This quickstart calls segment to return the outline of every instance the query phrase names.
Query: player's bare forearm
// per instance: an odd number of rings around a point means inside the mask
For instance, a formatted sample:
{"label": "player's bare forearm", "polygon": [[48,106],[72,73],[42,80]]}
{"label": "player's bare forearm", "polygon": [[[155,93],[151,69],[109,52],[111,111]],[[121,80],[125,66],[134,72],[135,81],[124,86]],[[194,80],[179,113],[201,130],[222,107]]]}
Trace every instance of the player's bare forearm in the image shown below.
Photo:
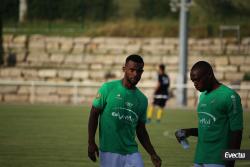
{"label": "player's bare forearm", "polygon": [[197,138],[198,134],[198,128],[190,128],[186,129],[182,129],[185,131],[185,136],[187,137],[192,136],[196,136]]}
{"label": "player's bare forearm", "polygon": [[242,130],[239,130],[235,131],[231,131],[230,134],[231,138],[230,136],[229,149],[240,149],[242,137]]}
{"label": "player's bare forearm", "polygon": [[98,124],[99,112],[100,112],[99,109],[98,109],[94,107],[92,107],[90,113],[88,125],[88,134],[89,136],[88,141],[89,143],[94,141],[95,140],[95,136]]}
{"label": "player's bare forearm", "polygon": [[96,156],[99,156],[99,151],[97,146],[95,142],[95,136],[98,124],[98,121],[100,110],[96,108],[92,107],[91,110],[89,118],[88,129],[88,155],[91,160],[95,162],[96,160]]}
{"label": "player's bare forearm", "polygon": [[185,138],[189,137],[190,136],[196,136],[197,138],[198,134],[198,128],[189,128],[185,129],[180,129],[175,132],[175,135],[179,143],[181,143],[181,141]]}
{"label": "player's bare forearm", "polygon": [[[242,130],[237,130],[235,131],[231,131],[230,134],[231,138],[230,136],[229,147],[228,149],[240,149],[242,137]],[[235,161],[226,161],[226,167],[234,167]]]}
{"label": "player's bare forearm", "polygon": [[148,153],[151,157],[151,159],[153,163],[155,166],[156,167],[160,167],[161,165],[161,160],[160,158],[155,151],[152,145],[148,134],[144,123],[139,123],[137,126],[136,133],[138,138],[140,142],[144,148]]}
{"label": "player's bare forearm", "polygon": [[152,154],[156,154],[156,153],[150,141],[150,139],[145,127],[145,124],[141,123],[139,123],[137,127],[136,132],[138,138],[140,142],[144,148],[150,155]]}

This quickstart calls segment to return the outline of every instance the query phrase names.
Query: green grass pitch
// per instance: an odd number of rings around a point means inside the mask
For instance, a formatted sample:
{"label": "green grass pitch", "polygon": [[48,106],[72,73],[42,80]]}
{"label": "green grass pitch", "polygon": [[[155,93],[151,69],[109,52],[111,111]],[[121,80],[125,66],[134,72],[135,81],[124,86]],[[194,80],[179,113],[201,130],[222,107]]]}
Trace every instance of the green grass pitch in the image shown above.
{"label": "green grass pitch", "polygon": [[[97,167],[99,163],[94,163],[89,160],[87,156],[87,128],[89,112],[89,108],[84,106],[60,105],[22,105],[0,104],[0,167]],[[193,163],[193,158],[196,140],[193,136],[189,138],[191,148],[185,151],[177,142],[174,136],[174,131],[179,128],[196,127],[197,121],[197,117],[195,111],[189,110],[166,109],[162,122],[160,123],[153,122],[147,125],[147,128],[152,142],[163,161],[163,167],[191,167]],[[250,112],[244,112],[244,133],[242,145],[242,149],[250,149]],[[140,151],[144,159],[145,167],[153,167],[149,157],[140,145]],[[237,161],[236,167],[250,167],[250,161]]]}

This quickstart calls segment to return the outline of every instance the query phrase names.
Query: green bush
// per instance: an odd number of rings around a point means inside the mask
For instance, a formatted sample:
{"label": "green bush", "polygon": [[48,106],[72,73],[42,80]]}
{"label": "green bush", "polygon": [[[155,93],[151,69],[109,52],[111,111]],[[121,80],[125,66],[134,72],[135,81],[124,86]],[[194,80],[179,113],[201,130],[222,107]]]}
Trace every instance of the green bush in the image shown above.
{"label": "green bush", "polygon": [[204,13],[208,16],[214,16],[211,18],[215,19],[219,19],[230,16],[235,14],[235,9],[231,1],[232,0],[195,0],[195,3],[202,8]]}
{"label": "green bush", "polygon": [[225,18],[226,19],[227,19],[239,17],[248,17],[250,13],[250,4],[248,1],[244,0],[194,0],[194,2],[197,6],[197,8],[200,8],[200,13],[201,15],[205,15],[209,20],[215,20],[220,21],[223,23]]}
{"label": "green bush", "polygon": [[245,0],[233,0],[232,3],[235,8],[240,15],[249,15],[250,13],[250,5],[249,1]]}
{"label": "green bush", "polygon": [[103,21],[108,19],[116,15],[117,11],[117,8],[114,2],[114,0],[90,0],[92,1],[86,0],[74,0],[72,3],[72,0],[52,0],[54,1],[48,0],[28,0],[28,18],[31,20],[37,19],[54,20],[61,20],[76,21],[89,19],[90,20],[98,20]]}
{"label": "green bush", "polygon": [[95,20],[104,21],[117,15],[118,11],[118,7],[114,0],[94,0],[88,1],[90,0],[85,0],[86,13],[85,18],[86,19],[91,20]]}
{"label": "green bush", "polygon": [[167,16],[169,16],[174,17],[178,15],[172,12],[171,13],[170,6],[170,0],[139,0],[139,7],[135,12],[135,14],[137,17],[149,19],[158,18],[163,18]]}
{"label": "green bush", "polygon": [[52,0],[54,1],[48,0],[41,0],[43,1],[37,0],[28,0],[28,18],[29,20],[42,19],[54,19],[60,17],[59,6],[58,0]]}
{"label": "green bush", "polygon": [[14,21],[18,20],[18,14],[19,0],[1,0],[0,7],[1,5],[1,10],[2,14],[3,22],[8,21]]}
{"label": "green bush", "polygon": [[0,66],[4,64],[4,52],[3,45],[2,30],[3,26],[2,25],[2,12],[1,11],[3,10],[0,10]]}

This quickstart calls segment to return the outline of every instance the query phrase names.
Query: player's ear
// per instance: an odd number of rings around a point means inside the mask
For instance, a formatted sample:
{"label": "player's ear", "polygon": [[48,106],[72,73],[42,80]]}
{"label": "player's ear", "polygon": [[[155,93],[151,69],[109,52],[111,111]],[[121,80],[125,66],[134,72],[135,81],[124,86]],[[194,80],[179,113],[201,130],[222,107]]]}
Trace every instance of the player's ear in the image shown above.
{"label": "player's ear", "polygon": [[125,66],[122,67],[123,72],[125,72]]}

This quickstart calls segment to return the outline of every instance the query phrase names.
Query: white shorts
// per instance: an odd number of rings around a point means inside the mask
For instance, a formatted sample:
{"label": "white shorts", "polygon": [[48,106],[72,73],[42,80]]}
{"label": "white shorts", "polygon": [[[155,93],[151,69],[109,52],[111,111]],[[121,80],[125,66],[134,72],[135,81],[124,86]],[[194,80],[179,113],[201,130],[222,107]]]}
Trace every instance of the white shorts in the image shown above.
{"label": "white shorts", "polygon": [[103,167],[144,167],[144,165],[142,159],[141,154],[137,152],[138,153],[134,153],[125,155],[115,153],[105,152],[101,152],[100,150],[100,166]]}
{"label": "white shorts", "polygon": [[194,164],[194,167],[225,167],[225,165],[217,164]]}

